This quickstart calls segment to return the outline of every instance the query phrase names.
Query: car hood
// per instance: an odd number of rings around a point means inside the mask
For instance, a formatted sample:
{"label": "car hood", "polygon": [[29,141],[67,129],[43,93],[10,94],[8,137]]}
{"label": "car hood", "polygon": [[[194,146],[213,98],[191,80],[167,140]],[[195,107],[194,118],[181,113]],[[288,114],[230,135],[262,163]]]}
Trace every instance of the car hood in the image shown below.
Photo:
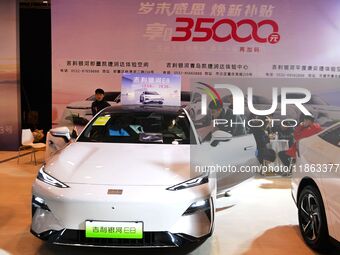
{"label": "car hood", "polygon": [[167,185],[165,186],[174,185],[192,178],[190,174],[190,145],[140,144],[98,143],[77,142],[71,144],[46,163],[45,172],[62,182],[69,183],[107,185]]}

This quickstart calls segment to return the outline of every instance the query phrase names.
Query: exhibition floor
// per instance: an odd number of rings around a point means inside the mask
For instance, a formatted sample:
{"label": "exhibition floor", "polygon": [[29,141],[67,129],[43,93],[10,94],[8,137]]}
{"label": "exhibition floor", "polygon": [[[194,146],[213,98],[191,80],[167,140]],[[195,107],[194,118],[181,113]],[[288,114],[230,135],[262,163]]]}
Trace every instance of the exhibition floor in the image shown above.
{"label": "exhibition floor", "polygon": [[[200,247],[190,254],[211,254],[215,255],[224,254],[272,254],[302,254],[316,254],[305,246],[299,233],[296,208],[290,194],[290,180],[286,178],[271,177],[267,179],[256,178],[243,183],[231,192],[231,197],[218,199],[218,205],[214,235]],[[29,155],[22,157],[19,165],[15,159],[3,162],[4,159],[14,157],[16,153],[10,152],[6,153],[2,152],[0,156],[0,200],[0,255],[33,254],[53,255],[62,254],[164,254],[174,255],[174,250],[167,251],[143,250],[137,252],[132,250],[123,251],[119,250],[102,249],[59,247],[47,245],[31,235],[29,231],[31,210],[30,204],[31,196],[31,185],[36,176],[38,167],[31,162]],[[42,162],[43,152],[37,152],[37,161]]]}

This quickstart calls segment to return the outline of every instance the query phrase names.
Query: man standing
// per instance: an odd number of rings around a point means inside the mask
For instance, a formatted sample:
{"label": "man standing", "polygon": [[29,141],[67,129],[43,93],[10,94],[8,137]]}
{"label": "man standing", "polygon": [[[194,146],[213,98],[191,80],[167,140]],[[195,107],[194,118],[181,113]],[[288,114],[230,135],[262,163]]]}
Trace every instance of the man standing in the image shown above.
{"label": "man standing", "polygon": [[280,151],[278,154],[282,162],[285,166],[289,166],[290,164],[290,159],[292,158],[296,158],[297,144],[302,138],[305,138],[313,135],[320,132],[322,130],[319,124],[314,122],[314,117],[312,116],[305,115],[304,118],[303,122],[295,128],[294,133],[294,140],[295,140],[291,147],[288,150],[284,151]]}
{"label": "man standing", "polygon": [[97,114],[98,112],[107,107],[111,105],[106,101],[104,99],[104,90],[100,88],[99,88],[95,90],[95,99],[96,99],[92,104],[91,108],[93,116]]}

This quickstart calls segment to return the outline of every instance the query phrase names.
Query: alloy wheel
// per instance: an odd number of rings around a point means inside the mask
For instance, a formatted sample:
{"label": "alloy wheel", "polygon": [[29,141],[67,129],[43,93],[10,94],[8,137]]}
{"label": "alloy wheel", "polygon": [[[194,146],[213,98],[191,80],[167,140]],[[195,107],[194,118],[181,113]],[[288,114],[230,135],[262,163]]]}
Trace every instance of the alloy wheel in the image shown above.
{"label": "alloy wheel", "polygon": [[317,198],[313,195],[315,194],[308,193],[303,196],[303,197],[301,201],[300,210],[301,208],[301,228],[306,238],[310,240],[310,241],[314,241],[318,238],[320,234],[321,224],[321,216],[320,207]]}

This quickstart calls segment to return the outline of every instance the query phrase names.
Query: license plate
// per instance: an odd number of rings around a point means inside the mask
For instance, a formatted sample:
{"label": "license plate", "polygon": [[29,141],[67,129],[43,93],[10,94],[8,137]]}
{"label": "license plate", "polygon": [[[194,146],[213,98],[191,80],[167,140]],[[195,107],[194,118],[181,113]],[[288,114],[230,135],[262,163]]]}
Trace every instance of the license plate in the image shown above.
{"label": "license plate", "polygon": [[101,238],[124,239],[143,239],[143,222],[116,222],[96,221],[86,221],[86,238]]}

